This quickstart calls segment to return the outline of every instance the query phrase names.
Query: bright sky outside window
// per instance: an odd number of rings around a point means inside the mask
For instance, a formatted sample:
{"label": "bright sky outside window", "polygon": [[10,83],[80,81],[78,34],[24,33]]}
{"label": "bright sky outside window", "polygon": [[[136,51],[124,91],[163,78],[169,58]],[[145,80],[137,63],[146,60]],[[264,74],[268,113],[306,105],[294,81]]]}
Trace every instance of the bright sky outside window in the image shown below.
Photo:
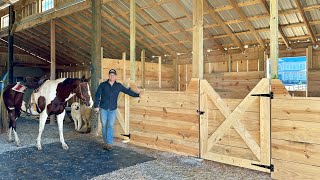
{"label": "bright sky outside window", "polygon": [[1,18],[1,28],[4,28],[9,26],[9,14],[6,15],[2,17]]}
{"label": "bright sky outside window", "polygon": [[53,8],[54,4],[54,0],[42,0],[42,12],[46,11]]}

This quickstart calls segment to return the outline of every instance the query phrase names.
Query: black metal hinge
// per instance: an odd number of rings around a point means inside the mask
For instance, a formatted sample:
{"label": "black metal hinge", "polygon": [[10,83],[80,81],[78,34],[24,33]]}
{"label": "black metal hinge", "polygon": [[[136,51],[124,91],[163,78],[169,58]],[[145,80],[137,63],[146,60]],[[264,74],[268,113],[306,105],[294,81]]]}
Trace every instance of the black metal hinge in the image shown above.
{"label": "black metal hinge", "polygon": [[252,162],[252,165],[256,166],[267,169],[270,169],[271,172],[274,172],[274,166],[272,163],[269,167],[268,165],[254,164]]}
{"label": "black metal hinge", "polygon": [[129,138],[130,140],[131,138],[131,134],[130,133],[128,134],[121,134],[121,135]]}
{"label": "black metal hinge", "polygon": [[206,112],[202,111],[197,110],[197,113],[200,115],[204,115],[205,113]]}
{"label": "black metal hinge", "polygon": [[266,97],[270,97],[272,100],[274,96],[274,94],[275,93],[271,92],[268,94],[253,94],[250,96],[257,96]]}

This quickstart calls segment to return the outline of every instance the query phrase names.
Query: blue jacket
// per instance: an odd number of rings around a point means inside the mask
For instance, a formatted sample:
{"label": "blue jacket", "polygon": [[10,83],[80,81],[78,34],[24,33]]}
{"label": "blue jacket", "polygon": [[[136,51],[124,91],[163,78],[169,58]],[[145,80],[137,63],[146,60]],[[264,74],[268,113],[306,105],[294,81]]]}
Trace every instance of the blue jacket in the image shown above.
{"label": "blue jacket", "polygon": [[97,90],[95,97],[95,101],[94,106],[95,108],[99,107],[106,110],[113,110],[117,109],[117,105],[118,97],[119,93],[122,92],[129,95],[130,96],[135,97],[139,97],[139,94],[138,94],[134,92],[129,88],[129,89],[124,87],[121,83],[116,82],[111,86],[108,81],[106,81],[100,84]]}

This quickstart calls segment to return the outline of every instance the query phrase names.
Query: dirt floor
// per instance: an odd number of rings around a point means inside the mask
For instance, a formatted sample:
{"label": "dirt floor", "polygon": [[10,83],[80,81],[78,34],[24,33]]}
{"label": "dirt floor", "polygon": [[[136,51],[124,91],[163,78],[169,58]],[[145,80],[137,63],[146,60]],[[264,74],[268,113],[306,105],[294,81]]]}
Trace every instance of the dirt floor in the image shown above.
{"label": "dirt floor", "polygon": [[[111,152],[104,151],[101,146],[102,142],[101,138],[94,137],[90,134],[79,134],[73,130],[73,123],[69,122],[65,122],[64,131],[65,139],[70,148],[66,153],[60,146],[57,125],[46,125],[43,135],[43,151],[36,150],[35,146],[38,129],[38,121],[26,118],[22,118],[18,120],[17,129],[23,146],[17,148],[14,143],[7,141],[7,135],[3,133],[0,137],[0,179],[27,179],[27,177],[33,177],[33,179],[115,179],[128,179],[173,179],[235,179],[271,179],[269,174],[260,172],[213,162],[191,157],[177,155],[170,153],[144,148],[122,143],[119,139],[115,143],[116,148]],[[34,174],[31,168],[28,169],[24,168],[32,166],[43,166],[39,168],[44,169],[45,175]],[[50,168],[46,171],[44,167]],[[58,160],[63,158],[63,162]],[[38,161],[36,157],[39,157]]]}

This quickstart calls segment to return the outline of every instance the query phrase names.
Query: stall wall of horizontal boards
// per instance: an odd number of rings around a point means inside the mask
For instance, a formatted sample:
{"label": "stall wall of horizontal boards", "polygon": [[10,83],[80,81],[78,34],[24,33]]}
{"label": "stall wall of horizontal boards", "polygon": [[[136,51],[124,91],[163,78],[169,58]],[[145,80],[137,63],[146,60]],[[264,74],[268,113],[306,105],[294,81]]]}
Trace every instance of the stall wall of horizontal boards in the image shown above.
{"label": "stall wall of horizontal boards", "polygon": [[[174,90],[175,85],[174,84],[174,70],[172,65],[166,64],[161,64],[161,70],[159,70],[159,63],[145,62],[145,89],[150,90],[154,90],[158,89],[165,90]],[[108,73],[111,68],[116,69],[117,73],[117,78],[119,82],[123,82],[127,81],[130,77],[130,61],[126,60],[112,59],[105,58],[101,60],[102,75],[102,79],[104,80],[108,79]],[[136,84],[138,87],[142,87],[142,81],[143,69],[141,61],[136,61]],[[159,71],[161,71],[161,89],[159,86]]]}
{"label": "stall wall of horizontal boards", "polygon": [[[222,98],[232,98],[243,99],[258,83],[261,79],[265,77],[265,54],[263,50],[257,47],[255,48],[248,48],[245,53],[235,53],[227,54],[220,52],[209,53],[204,59],[205,62],[204,67],[204,77]],[[186,58],[184,59],[177,59],[177,65],[179,90],[185,90],[189,81],[191,80],[192,70],[192,65],[191,59]]]}
{"label": "stall wall of horizontal boards", "polygon": [[318,179],[318,174],[320,171],[320,138],[319,140],[320,132],[320,98],[314,97],[292,97],[284,92],[285,96],[278,96],[277,94],[271,102],[271,126],[272,160],[275,170],[272,174],[272,179]]}

